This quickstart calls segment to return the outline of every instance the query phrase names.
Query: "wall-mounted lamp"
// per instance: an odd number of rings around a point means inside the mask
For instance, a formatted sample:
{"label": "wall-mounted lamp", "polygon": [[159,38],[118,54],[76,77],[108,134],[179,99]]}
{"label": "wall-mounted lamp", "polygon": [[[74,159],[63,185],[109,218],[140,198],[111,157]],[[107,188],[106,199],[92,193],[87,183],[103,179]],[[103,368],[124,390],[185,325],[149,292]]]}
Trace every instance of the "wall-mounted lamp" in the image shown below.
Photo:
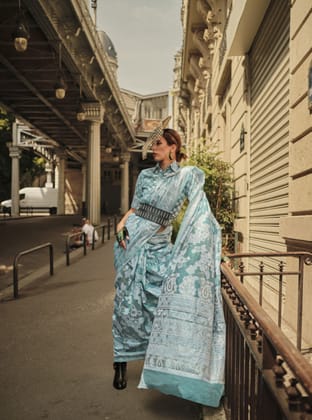
{"label": "wall-mounted lamp", "polygon": [[112,147],[110,146],[106,146],[105,149],[105,153],[109,154],[112,153]]}
{"label": "wall-mounted lamp", "polygon": [[59,68],[57,78],[57,80],[54,86],[55,91],[55,95],[57,99],[63,99],[65,96],[67,87],[63,77],[61,65],[62,65],[61,56],[61,48],[62,46],[60,42],[59,44]]}
{"label": "wall-mounted lamp", "polygon": [[113,158],[113,162],[119,162],[119,156],[118,155],[114,155]]}
{"label": "wall-mounted lamp", "polygon": [[79,81],[79,102],[78,107],[76,113],[76,117],[78,121],[84,121],[85,119],[85,111],[82,105],[81,100],[82,93],[81,90],[81,76],[80,74]]}
{"label": "wall-mounted lamp", "polygon": [[14,40],[14,44],[16,51],[21,52],[27,51],[26,50],[28,45],[28,41],[30,37],[29,31],[22,11],[21,8],[21,4],[20,0],[19,1],[19,11],[17,19],[16,24],[17,25],[12,35],[12,36]]}

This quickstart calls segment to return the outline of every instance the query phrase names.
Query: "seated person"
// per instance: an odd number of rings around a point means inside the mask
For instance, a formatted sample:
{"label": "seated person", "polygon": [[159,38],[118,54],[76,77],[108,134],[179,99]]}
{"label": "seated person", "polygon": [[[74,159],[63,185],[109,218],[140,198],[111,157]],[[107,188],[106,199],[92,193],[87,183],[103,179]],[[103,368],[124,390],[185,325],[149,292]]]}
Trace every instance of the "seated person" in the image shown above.
{"label": "seated person", "polygon": [[99,240],[98,239],[98,235],[93,225],[91,224],[89,219],[83,219],[82,233],[83,232],[84,232],[86,236],[86,241],[88,246],[92,245],[93,241],[93,236],[95,241]]}
{"label": "seated person", "polygon": [[73,241],[70,246],[70,248],[71,250],[76,249],[82,246],[83,244],[83,239],[81,233],[81,228],[77,227],[74,227],[71,232],[72,234],[77,233],[77,235],[76,235],[71,238]]}

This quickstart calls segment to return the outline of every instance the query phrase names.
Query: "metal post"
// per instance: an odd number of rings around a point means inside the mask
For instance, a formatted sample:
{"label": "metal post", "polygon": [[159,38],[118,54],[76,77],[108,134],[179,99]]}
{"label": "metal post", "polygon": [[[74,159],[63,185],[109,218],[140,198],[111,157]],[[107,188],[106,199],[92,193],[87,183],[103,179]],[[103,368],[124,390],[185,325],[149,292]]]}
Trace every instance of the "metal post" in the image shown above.
{"label": "metal post", "polygon": [[84,256],[88,255],[87,254],[87,237],[85,233],[86,232],[81,233],[83,234],[83,242]]}
{"label": "metal post", "polygon": [[[244,264],[242,260],[241,260],[239,264],[239,271],[240,273],[244,273]],[[242,283],[244,282],[244,278],[242,274],[240,277],[241,284]]]}
{"label": "metal post", "polygon": [[66,241],[66,247],[65,251],[66,253],[66,265],[68,266],[70,265],[69,252],[69,247],[70,237],[72,236],[67,236]]}
{"label": "metal post", "polygon": [[53,246],[51,243],[49,246],[49,251],[50,267],[50,274],[51,276],[54,275],[54,259]]}
{"label": "metal post", "polygon": [[262,307],[263,293],[263,273],[262,275],[264,268],[264,264],[262,260],[259,265],[260,274],[259,277],[259,285],[260,289],[259,298],[259,303]]}
{"label": "metal post", "polygon": [[41,249],[48,247],[49,247],[49,251],[50,271],[50,275],[53,275],[54,271],[53,264],[53,245],[50,243],[46,243],[27,250],[21,252],[15,255],[13,265],[13,292],[14,298],[18,298],[19,293],[18,290],[18,263],[21,256],[29,254]]}
{"label": "metal post", "polygon": [[14,298],[18,298],[18,270],[17,257],[15,261],[14,260],[13,277],[13,290]]}
{"label": "metal post", "polygon": [[282,317],[282,289],[283,273],[283,269],[284,265],[283,261],[280,261],[279,266],[279,273],[280,271],[279,280],[279,288],[278,307],[278,326],[281,327]]}
{"label": "metal post", "polygon": [[92,234],[92,250],[96,249],[95,248],[95,230],[96,232],[95,227]]}
{"label": "metal post", "polygon": [[107,229],[108,227],[107,235],[107,239],[110,240],[110,220],[108,217],[107,224]]}
{"label": "metal post", "polygon": [[303,296],[303,280],[304,266],[304,262],[305,256],[300,256],[299,259],[299,265],[298,286],[298,298],[297,319],[297,347],[299,351],[301,351],[302,333],[302,318]]}

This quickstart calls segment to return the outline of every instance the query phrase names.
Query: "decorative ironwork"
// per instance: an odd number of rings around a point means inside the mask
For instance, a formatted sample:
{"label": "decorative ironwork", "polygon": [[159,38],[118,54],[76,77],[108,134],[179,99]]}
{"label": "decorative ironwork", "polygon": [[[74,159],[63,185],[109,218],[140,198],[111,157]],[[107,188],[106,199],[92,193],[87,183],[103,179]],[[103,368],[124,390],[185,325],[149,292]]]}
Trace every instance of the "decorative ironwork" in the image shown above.
{"label": "decorative ironwork", "polygon": [[[224,302],[224,310],[227,327],[227,335],[226,350],[227,356],[225,372],[226,381],[225,403],[230,419],[280,419],[312,419],[312,367],[288,339],[247,290],[228,265],[224,263],[221,267],[222,275],[222,291]],[[237,276],[245,276],[244,264],[241,264]],[[302,253],[297,253],[296,257],[304,258]],[[281,272],[285,274],[284,263],[281,267]],[[262,262],[262,274],[266,273]]]}

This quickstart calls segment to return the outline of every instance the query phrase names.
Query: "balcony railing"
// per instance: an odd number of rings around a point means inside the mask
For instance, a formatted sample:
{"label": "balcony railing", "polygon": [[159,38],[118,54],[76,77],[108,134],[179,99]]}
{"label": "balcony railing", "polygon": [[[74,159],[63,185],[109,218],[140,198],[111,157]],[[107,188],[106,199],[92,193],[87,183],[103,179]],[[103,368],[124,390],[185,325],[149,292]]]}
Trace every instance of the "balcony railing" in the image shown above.
{"label": "balcony railing", "polygon": [[[269,316],[246,288],[228,265],[222,264],[222,291],[224,302],[224,309],[227,327],[227,338],[225,380],[226,385],[225,398],[225,407],[228,411],[228,418],[235,420],[274,419],[312,419],[312,367],[300,352],[285,335],[274,320]],[[304,261],[302,254],[296,256],[301,262],[297,274],[300,279],[301,272],[300,268]],[[236,259],[243,256],[235,254]],[[237,273],[243,277],[242,270]],[[261,275],[267,275],[264,270]]]}

